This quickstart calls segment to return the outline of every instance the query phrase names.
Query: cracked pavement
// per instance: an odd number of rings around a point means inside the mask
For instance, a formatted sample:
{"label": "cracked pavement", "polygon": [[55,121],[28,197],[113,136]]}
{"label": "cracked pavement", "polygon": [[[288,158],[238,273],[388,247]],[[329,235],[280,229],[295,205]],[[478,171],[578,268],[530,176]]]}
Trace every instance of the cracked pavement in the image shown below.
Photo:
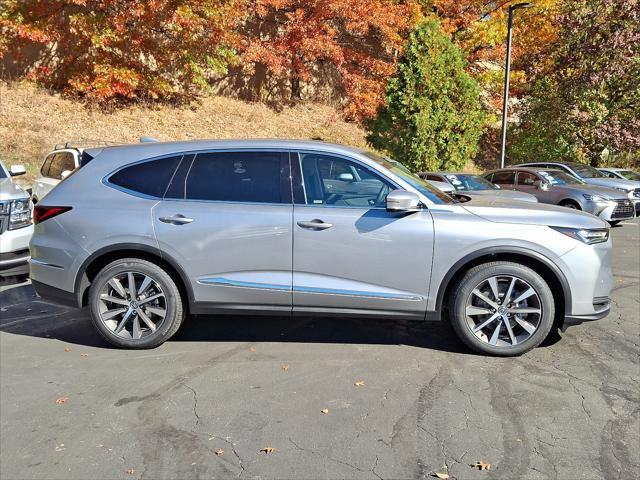
{"label": "cracked pavement", "polygon": [[[521,358],[503,359],[478,356],[465,349],[445,324],[381,320],[206,317],[189,318],[174,338],[156,350],[126,351],[110,349],[90,326],[87,312],[51,305],[36,298],[28,282],[0,286],[0,475],[1,479],[155,478],[346,478],[369,479],[427,478],[436,470],[463,479],[640,479],[640,225],[637,219],[613,230],[615,283],[612,313],[605,319],[573,328]],[[476,471],[468,466],[478,460],[493,464],[490,471]],[[260,453],[263,447],[274,447],[273,454]],[[59,397],[69,397],[65,403],[55,404]]]}

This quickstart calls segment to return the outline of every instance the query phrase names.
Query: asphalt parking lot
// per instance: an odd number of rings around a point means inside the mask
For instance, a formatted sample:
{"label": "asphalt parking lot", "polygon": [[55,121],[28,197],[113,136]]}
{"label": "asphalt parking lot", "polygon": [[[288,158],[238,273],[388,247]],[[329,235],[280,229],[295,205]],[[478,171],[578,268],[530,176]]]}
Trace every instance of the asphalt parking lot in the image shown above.
{"label": "asphalt parking lot", "polygon": [[[86,311],[74,311],[38,300],[28,282],[3,284],[0,294],[0,478],[144,478],[427,478],[437,471],[461,479],[601,479],[640,478],[640,226],[637,220],[611,230],[614,238],[614,305],[611,315],[600,321],[575,327],[521,358],[503,359],[478,356],[464,348],[445,324],[366,320],[209,317],[190,318],[172,340],[152,351],[112,350],[93,330]],[[491,464],[490,470],[477,470],[469,466],[479,461]]]}

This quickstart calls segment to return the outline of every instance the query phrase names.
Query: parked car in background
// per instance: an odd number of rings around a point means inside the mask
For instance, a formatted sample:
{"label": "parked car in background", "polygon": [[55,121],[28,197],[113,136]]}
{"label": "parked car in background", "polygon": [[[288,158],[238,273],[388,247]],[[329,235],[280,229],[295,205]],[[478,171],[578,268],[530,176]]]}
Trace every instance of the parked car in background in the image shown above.
{"label": "parked car in background", "polygon": [[553,328],[603,318],[609,311],[611,241],[606,223],[594,216],[554,206],[535,203],[488,201],[456,202],[395,161],[361,149],[310,141],[257,140],[172,142],[106,148],[88,153],[96,157],[62,182],[34,207],[35,233],[31,242],[31,275],[34,288],[44,298],[80,307],[88,304],[95,329],[109,342],[123,348],[152,348],[174,335],[187,314],[236,313],[295,315],[332,315],[439,320],[445,308],[456,332],[467,345],[480,352],[508,356],[521,354],[540,344]]}
{"label": "parked car in background", "polygon": [[12,165],[8,171],[1,161],[0,164],[0,273],[2,277],[26,274],[29,270],[29,244],[33,231],[31,206],[29,195],[12,181],[12,177],[25,174],[27,170],[21,165]]}
{"label": "parked car in background", "polygon": [[457,193],[454,187],[448,183],[443,181],[433,180],[427,180],[427,182],[445,193],[449,195]]}
{"label": "parked car in background", "polygon": [[536,197],[527,193],[510,190],[502,190],[499,186],[492,183],[480,175],[465,173],[424,172],[417,174],[422,178],[432,182],[435,181],[446,182],[459,193],[462,193],[471,197],[487,197],[485,196],[521,201],[539,202]]}
{"label": "parked car in background", "polygon": [[636,212],[640,210],[640,181],[629,180],[618,178],[611,178],[590,165],[572,162],[536,162],[517,165],[516,166],[541,168],[546,169],[558,169],[570,174],[586,183],[615,189],[624,192],[629,199],[634,203],[634,207]]}
{"label": "parked car in background", "polygon": [[587,212],[596,215],[612,224],[616,224],[623,220],[635,217],[633,202],[622,192],[615,189],[588,184],[569,174],[560,170],[527,167],[494,170],[485,174],[485,178],[505,190],[509,189],[521,191],[535,195],[540,202],[558,205]]}
{"label": "parked car in background", "polygon": [[[84,153],[87,148],[96,148],[117,145],[121,143],[102,141],[82,141],[80,142],[72,141],[61,144],[57,144],[52,151],[48,153],[45,157],[38,175],[32,187],[32,201],[34,206],[58,184],[75,170],[91,160],[92,156]],[[142,137],[141,142],[155,140],[148,137]]]}
{"label": "parked car in background", "polygon": [[614,168],[608,167],[606,168],[598,168],[598,170],[610,178],[616,178],[635,181],[640,181],[640,173],[628,169],[620,168]]}

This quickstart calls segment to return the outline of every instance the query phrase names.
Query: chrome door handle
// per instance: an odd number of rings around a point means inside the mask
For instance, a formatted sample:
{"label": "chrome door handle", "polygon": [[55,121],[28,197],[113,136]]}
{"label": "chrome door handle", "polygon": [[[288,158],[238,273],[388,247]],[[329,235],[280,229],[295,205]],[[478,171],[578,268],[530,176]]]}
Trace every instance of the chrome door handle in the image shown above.
{"label": "chrome door handle", "polygon": [[164,223],[178,225],[182,225],[191,223],[193,220],[192,218],[188,218],[181,214],[177,214],[169,217],[160,217],[159,220]]}
{"label": "chrome door handle", "polygon": [[332,227],[333,225],[329,223],[324,222],[319,219],[314,219],[310,221],[301,221],[297,222],[297,225],[303,228],[318,231],[327,229]]}

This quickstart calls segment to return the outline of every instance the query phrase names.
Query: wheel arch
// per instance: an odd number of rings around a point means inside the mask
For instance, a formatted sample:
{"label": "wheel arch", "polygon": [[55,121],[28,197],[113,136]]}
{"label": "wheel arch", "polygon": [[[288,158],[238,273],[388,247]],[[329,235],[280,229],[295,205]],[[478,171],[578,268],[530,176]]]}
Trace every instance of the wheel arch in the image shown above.
{"label": "wheel arch", "polygon": [[465,272],[477,265],[493,261],[508,261],[522,264],[531,268],[542,276],[552,290],[556,307],[556,324],[559,325],[566,313],[570,312],[572,301],[570,286],[565,276],[557,265],[545,256],[537,252],[522,247],[494,248],[489,247],[468,255],[459,260],[452,266],[444,277],[439,287],[436,299],[436,311],[441,312],[447,308],[446,299],[450,298],[450,294],[452,289]]}
{"label": "wheel arch", "polygon": [[583,206],[580,201],[574,198],[570,197],[566,197],[562,199],[558,202],[558,206],[563,206],[568,203],[572,203],[577,205],[578,206],[580,210],[584,210]]}
{"label": "wheel arch", "polygon": [[155,248],[142,244],[124,243],[111,245],[95,252],[84,261],[80,268],[76,277],[74,290],[80,307],[86,306],[88,302],[88,291],[93,280],[100,270],[109,263],[120,258],[133,257],[153,262],[165,270],[174,280],[184,298],[188,300],[189,305],[193,304],[194,295],[186,274],[175,260]]}

